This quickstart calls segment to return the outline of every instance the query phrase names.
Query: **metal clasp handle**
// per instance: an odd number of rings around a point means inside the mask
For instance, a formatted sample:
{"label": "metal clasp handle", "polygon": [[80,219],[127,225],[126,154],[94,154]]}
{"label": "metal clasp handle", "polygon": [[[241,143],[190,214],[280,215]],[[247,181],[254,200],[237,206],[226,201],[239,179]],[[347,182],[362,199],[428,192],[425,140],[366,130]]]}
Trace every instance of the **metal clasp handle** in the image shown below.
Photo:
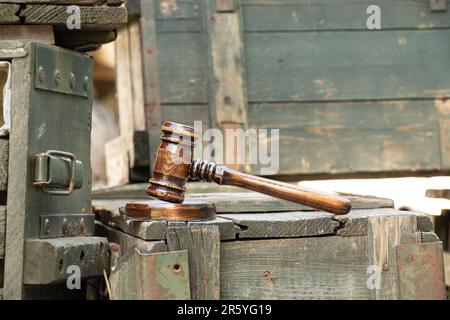
{"label": "metal clasp handle", "polygon": [[[71,153],[55,150],[50,150],[46,152],[35,155],[35,177],[33,185],[41,188],[44,192],[52,195],[56,195],[65,196],[69,195],[73,192],[74,188],[75,180],[75,170],[77,161],[75,155]],[[56,159],[63,160],[59,158],[65,158],[70,160],[70,170],[69,181],[64,190],[58,189],[54,186],[54,177],[52,173],[51,164],[51,159]],[[58,172],[58,175],[62,174],[66,175],[68,172]]]}

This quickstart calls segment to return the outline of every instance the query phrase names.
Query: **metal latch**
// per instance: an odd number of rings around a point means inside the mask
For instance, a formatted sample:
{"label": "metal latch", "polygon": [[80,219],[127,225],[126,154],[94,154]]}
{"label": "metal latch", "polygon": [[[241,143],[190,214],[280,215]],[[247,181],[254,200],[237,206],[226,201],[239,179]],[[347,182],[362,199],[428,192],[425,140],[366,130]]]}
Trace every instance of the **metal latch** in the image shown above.
{"label": "metal latch", "polygon": [[35,174],[33,184],[49,194],[56,195],[70,195],[74,189],[80,189],[83,183],[83,164],[81,161],[77,160],[74,154],[66,152],[54,150],[50,150],[46,152],[35,155]]}
{"label": "metal latch", "polygon": [[447,0],[429,0],[430,10],[430,11],[435,12],[445,12],[447,9]]}

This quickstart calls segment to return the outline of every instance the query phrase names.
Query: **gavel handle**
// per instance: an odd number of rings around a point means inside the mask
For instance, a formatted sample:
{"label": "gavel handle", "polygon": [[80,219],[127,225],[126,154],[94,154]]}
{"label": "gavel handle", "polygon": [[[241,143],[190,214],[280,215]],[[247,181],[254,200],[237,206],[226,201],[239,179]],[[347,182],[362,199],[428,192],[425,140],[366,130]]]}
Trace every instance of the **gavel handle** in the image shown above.
{"label": "gavel handle", "polygon": [[333,194],[314,190],[260,177],[254,176],[236,171],[222,166],[217,166],[213,180],[220,185],[228,185],[240,187],[289,201],[301,204],[317,209],[340,215],[350,212],[351,208],[351,202],[346,198]]}

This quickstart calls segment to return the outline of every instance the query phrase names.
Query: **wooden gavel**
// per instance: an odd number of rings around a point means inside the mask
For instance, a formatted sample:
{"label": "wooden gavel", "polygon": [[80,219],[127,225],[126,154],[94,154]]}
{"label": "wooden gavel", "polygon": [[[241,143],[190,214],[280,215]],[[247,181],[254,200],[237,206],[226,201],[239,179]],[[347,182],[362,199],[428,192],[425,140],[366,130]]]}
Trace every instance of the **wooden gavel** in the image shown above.
{"label": "wooden gavel", "polygon": [[351,204],[349,200],[334,194],[308,189],[277,181],[238,172],[222,166],[218,166],[213,162],[193,160],[194,141],[197,136],[194,128],[173,122],[165,122],[162,126],[163,133],[154,166],[153,178],[149,180],[150,185],[147,189],[147,194],[157,199],[175,203],[182,203],[184,199],[185,186],[189,177],[200,180],[213,181],[220,185],[228,185],[240,187],[311,207],[317,209],[336,214],[345,214],[351,211]]}

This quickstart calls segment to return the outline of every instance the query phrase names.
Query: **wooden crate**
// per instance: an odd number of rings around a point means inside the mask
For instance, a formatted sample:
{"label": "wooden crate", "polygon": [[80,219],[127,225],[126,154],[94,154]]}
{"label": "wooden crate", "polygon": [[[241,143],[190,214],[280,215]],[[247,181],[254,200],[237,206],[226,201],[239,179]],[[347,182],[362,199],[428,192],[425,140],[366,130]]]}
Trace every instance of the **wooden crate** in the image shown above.
{"label": "wooden crate", "polygon": [[[75,0],[71,1],[11,0],[0,0],[0,235],[0,299],[18,299],[79,298],[86,297],[86,278],[98,277],[109,264],[109,248],[106,239],[94,236],[94,218],[91,207],[90,139],[93,83],[92,59],[87,55],[75,51],[90,51],[116,38],[116,27],[127,23],[127,11],[122,0]],[[66,284],[68,266],[78,265],[83,284],[82,290],[69,290]],[[68,21],[75,12],[79,13],[81,29],[69,30]]]}
{"label": "wooden crate", "polygon": [[[448,73],[450,66],[446,54],[450,46],[448,39],[450,10],[435,11],[428,0],[408,0],[400,2],[385,0],[344,0],[334,1],[280,0],[220,0],[186,1],[156,0],[141,2],[131,0],[132,7],[129,27],[120,31],[117,46],[117,73],[121,139],[127,139],[129,145],[126,151],[110,146],[111,163],[110,167],[111,185],[147,179],[140,170],[154,159],[162,121],[170,120],[191,124],[196,120],[202,121],[205,128],[280,128],[280,175],[365,176],[383,173],[387,175],[409,175],[443,173],[449,170],[448,142],[450,80]],[[365,12],[370,5],[378,5],[381,10],[381,30],[368,30],[366,24],[369,14]],[[141,159],[133,135],[143,131],[150,134],[150,159],[147,152]],[[129,162],[129,167],[118,172],[118,165]],[[248,171],[259,174],[259,165],[254,165]]]}
{"label": "wooden crate", "polygon": [[[29,40],[40,41],[79,51],[92,51],[104,44],[115,40],[117,35],[116,28],[127,23],[127,12],[123,0],[73,0],[51,1],[23,0],[0,0],[0,40]],[[73,27],[74,22],[78,22],[79,17],[79,29]]]}
{"label": "wooden crate", "polygon": [[[92,59],[86,55],[37,41],[24,39],[14,40],[0,40],[0,84],[2,109],[0,113],[5,114],[0,132],[0,294],[5,299],[81,298],[85,296],[85,290],[70,290],[66,285],[68,266],[78,265],[84,285],[88,277],[98,277],[109,264],[109,248],[106,239],[94,236],[94,218],[91,207],[91,184],[90,143],[92,96]],[[10,104],[3,104],[8,95],[11,99]],[[12,79],[3,92],[7,78]]]}
{"label": "wooden crate", "polygon": [[[118,245],[112,264],[113,269],[110,276],[111,294],[114,299],[158,299],[176,297],[183,293],[183,282],[178,283],[174,280],[161,295],[151,295],[144,289],[147,282],[157,288],[160,283],[155,276],[144,276],[151,269],[145,259],[155,259],[152,255],[184,250],[188,251],[190,294],[191,299],[425,299],[446,299],[445,284],[441,242],[433,232],[431,220],[423,213],[394,210],[392,200],[363,196],[347,195],[352,200],[353,210],[349,215],[337,216],[255,193],[215,193],[189,195],[190,199],[203,200],[216,205],[217,220],[201,222],[138,221],[126,218],[118,213],[118,207],[123,206],[128,200],[94,200],[94,206],[97,220],[97,232]],[[374,273],[379,276],[379,286],[375,280]]]}

